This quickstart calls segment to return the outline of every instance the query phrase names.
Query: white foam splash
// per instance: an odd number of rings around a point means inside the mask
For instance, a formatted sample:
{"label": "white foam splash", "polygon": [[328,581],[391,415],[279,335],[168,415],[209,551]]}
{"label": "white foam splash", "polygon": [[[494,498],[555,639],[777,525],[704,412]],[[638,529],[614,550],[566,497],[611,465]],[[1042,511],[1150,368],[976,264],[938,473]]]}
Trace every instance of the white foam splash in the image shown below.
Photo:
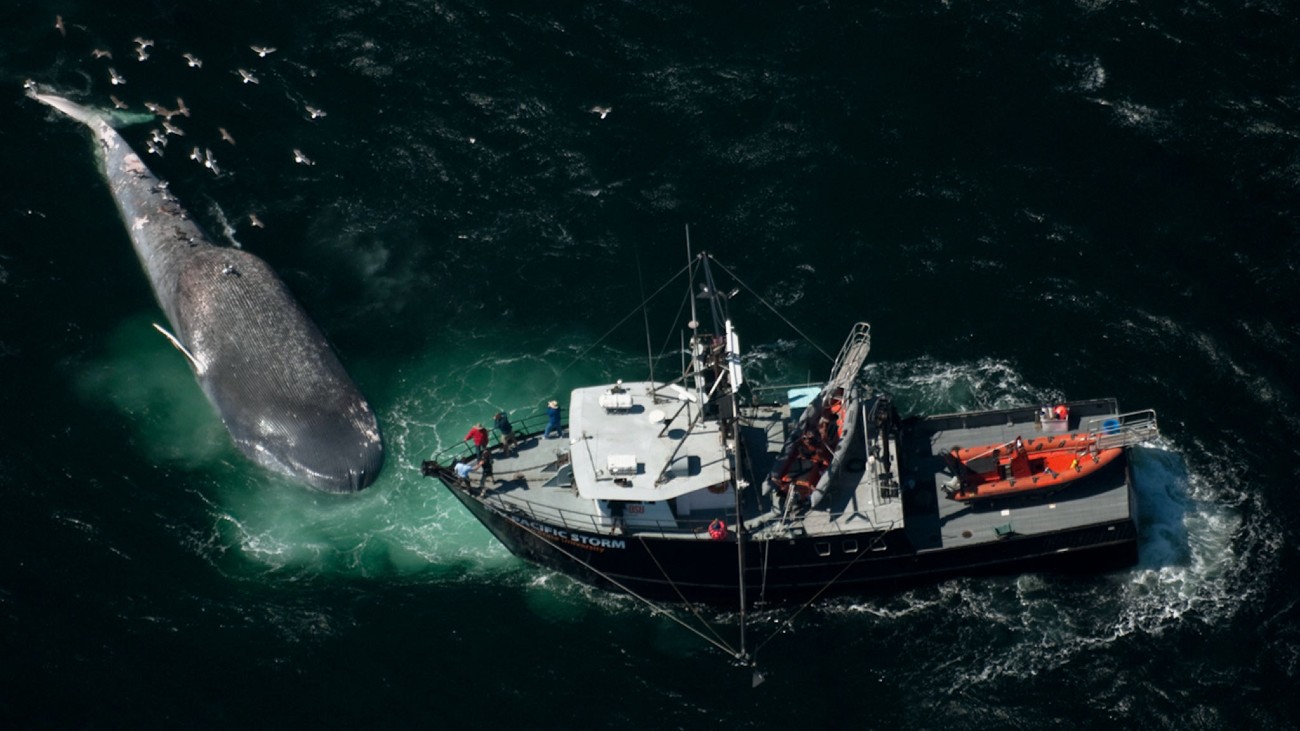
{"label": "white foam splash", "polygon": [[[910,645],[941,644],[939,667],[929,664],[924,671],[940,682],[949,682],[954,691],[1008,678],[1025,679],[1069,664],[1133,635],[1158,635],[1191,623],[1217,624],[1231,619],[1265,589],[1267,568],[1281,545],[1280,531],[1260,519],[1248,523],[1240,507],[1249,497],[1235,489],[1246,466],[1228,450],[1198,447],[1186,453],[1198,455],[1196,464],[1187,465],[1182,448],[1163,436],[1132,451],[1132,463],[1139,514],[1139,562],[1134,568],[1107,575],[1078,578],[1034,573],[1011,578],[959,579],[886,597],[825,603],[820,609],[827,616],[867,615],[875,620],[886,645],[901,633]],[[894,383],[914,404],[953,408],[987,408],[1039,400],[1048,395],[1024,383],[1010,365],[993,360],[969,364],[877,365],[876,377]]]}
{"label": "white foam splash", "polygon": [[964,363],[945,363],[925,357],[907,363],[877,363],[869,365],[867,370],[868,380],[893,395],[902,412],[928,414],[1013,407],[1018,405],[1054,402],[1064,397],[1058,390],[1037,388],[1025,383],[1012,364],[1006,361],[990,358]]}

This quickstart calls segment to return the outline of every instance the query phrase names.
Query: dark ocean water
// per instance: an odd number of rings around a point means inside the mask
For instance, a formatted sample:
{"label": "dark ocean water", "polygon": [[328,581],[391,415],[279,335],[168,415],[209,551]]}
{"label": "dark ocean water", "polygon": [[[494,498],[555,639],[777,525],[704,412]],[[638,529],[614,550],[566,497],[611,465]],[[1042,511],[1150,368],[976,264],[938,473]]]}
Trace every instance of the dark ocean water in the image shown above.
{"label": "dark ocean water", "polygon": [[[1300,13],[1284,2],[506,3],[11,0],[0,11],[0,496],[0,725],[17,728],[225,727],[640,728],[1293,728],[1300,724],[1300,582],[1296,366],[1300,353]],[[639,302],[638,265],[647,283],[663,281],[684,264],[686,224],[696,249],[708,249],[832,353],[856,319],[874,323],[873,376],[910,411],[931,412],[1100,395],[1159,412],[1165,435],[1136,454],[1143,533],[1139,566],[1112,574],[971,579],[819,604],[770,641],[789,611],[759,611],[750,634],[768,682],[750,690],[750,674],[650,610],[515,561],[447,494],[418,474],[418,462],[499,407],[522,413],[589,381],[643,376],[643,332],[600,337]],[[379,415],[389,446],[387,469],[372,489],[349,498],[314,493],[261,471],[237,454],[180,356],[149,325],[162,320],[80,127],[21,96],[28,77],[92,105],[184,102],[194,112],[162,158],[145,159],[216,238],[267,259],[326,332]],[[816,379],[829,363],[752,299],[737,298],[738,322],[757,379]],[[223,169],[218,177],[187,158],[192,146],[210,147]],[[737,616],[714,610],[707,617],[734,637]],[[134,59],[135,36],[156,41],[148,61]],[[142,151],[152,124],[123,130]],[[295,165],[295,147],[317,164]]]}

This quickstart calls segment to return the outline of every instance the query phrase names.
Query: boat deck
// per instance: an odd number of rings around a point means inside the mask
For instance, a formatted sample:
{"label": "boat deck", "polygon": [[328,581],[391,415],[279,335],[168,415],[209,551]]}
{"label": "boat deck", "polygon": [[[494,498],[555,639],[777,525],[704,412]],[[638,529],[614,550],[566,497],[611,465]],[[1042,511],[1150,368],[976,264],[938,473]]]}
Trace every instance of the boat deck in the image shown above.
{"label": "boat deck", "polygon": [[[941,456],[953,447],[1003,443],[1021,437],[1028,439],[1040,435],[1034,408],[949,415],[905,420],[899,441],[891,442],[892,472],[882,477],[880,466],[867,461],[865,445],[846,455],[847,460],[858,460],[864,468],[843,471],[818,506],[802,513],[770,504],[757,489],[746,490],[744,500],[746,524],[754,540],[885,531],[902,527],[918,553],[995,542],[1016,535],[1044,534],[1087,526],[1118,523],[1132,518],[1131,497],[1125,468],[1109,469],[1079,484],[1050,495],[1032,495],[977,503],[961,502],[948,498],[942,486],[951,477]],[[603,534],[616,532],[615,522],[595,509],[594,501],[579,497],[572,481],[568,432],[563,437],[547,440],[535,436],[521,441],[516,457],[495,451],[494,476],[481,499],[501,510],[525,514],[551,524]],[[762,485],[784,444],[790,416],[788,407],[764,407],[747,411],[744,436],[749,457],[747,480],[754,487]],[[713,517],[727,517],[720,512],[694,512],[688,519],[641,522],[634,531],[686,539],[708,540],[704,528]],[[1117,408],[1112,400],[1073,403],[1070,425],[1076,432],[1084,420],[1117,415]],[[477,487],[480,476],[473,474],[469,483]]]}
{"label": "boat deck", "polygon": [[[1020,437],[1026,440],[1043,435],[1033,407],[993,412],[936,416],[908,422],[903,440],[904,460],[908,466],[905,478],[913,484],[905,493],[906,530],[910,540],[918,550],[935,550],[999,540],[1012,535],[1032,535],[1129,520],[1133,514],[1126,468],[1118,464],[1078,485],[1068,486],[1056,493],[1020,496],[974,503],[956,501],[947,497],[942,485],[951,478],[941,455],[952,448],[1005,443]],[[1072,403],[1067,433],[1077,433],[1088,420],[1120,416],[1115,402],[1110,399]]]}

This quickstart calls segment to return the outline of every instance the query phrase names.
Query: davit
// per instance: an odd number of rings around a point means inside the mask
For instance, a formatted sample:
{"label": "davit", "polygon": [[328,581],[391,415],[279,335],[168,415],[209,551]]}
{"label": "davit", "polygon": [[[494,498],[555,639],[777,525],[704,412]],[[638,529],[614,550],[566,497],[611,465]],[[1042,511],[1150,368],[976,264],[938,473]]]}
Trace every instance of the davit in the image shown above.
{"label": "davit", "polygon": [[258,257],[237,249],[214,245],[101,113],[60,97],[29,90],[29,96],[85,124],[93,133],[103,173],[158,302],[171,325],[170,333],[159,327],[188,360],[204,393],[214,406],[237,447],[254,461],[326,492],[353,492],[372,484],[383,466],[384,448],[376,416],[321,333],[271,268]]}

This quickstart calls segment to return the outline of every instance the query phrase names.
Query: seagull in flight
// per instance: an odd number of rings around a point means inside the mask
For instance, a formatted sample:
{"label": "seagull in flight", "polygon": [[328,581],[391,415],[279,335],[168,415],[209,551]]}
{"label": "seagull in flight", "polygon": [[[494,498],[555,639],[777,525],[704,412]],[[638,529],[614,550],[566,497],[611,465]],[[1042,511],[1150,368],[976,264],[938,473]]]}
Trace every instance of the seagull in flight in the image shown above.
{"label": "seagull in flight", "polygon": [[293,151],[294,160],[296,163],[310,166],[315,165],[315,162],[306,157],[300,150],[295,148]]}
{"label": "seagull in flight", "polygon": [[205,156],[203,162],[204,166],[211,170],[215,175],[219,175],[220,171],[216,163],[215,159],[210,150],[205,148]]}
{"label": "seagull in flight", "polygon": [[607,106],[593,106],[589,111],[600,115],[600,119],[605,119],[608,114],[612,112],[612,108]]}
{"label": "seagull in flight", "polygon": [[114,105],[115,109],[127,109],[128,105],[124,102],[114,95],[110,95],[110,99]]}
{"label": "seagull in flight", "polygon": [[254,213],[249,213],[248,215],[251,225],[256,228],[264,228],[264,224],[258,216]]}
{"label": "seagull in flight", "polygon": [[54,26],[59,32],[61,36],[66,37],[66,28],[63,20],[61,15],[56,15]]}
{"label": "seagull in flight", "polygon": [[196,68],[201,68],[203,64],[202,60],[191,53],[187,52],[182,55],[186,60],[189,67]]}
{"label": "seagull in flight", "polygon": [[242,69],[237,69],[237,73],[242,77],[242,81],[246,84],[250,83],[255,84],[260,84],[259,80],[251,73],[241,68]]}
{"label": "seagull in flight", "polygon": [[264,58],[277,50],[275,47],[266,47],[255,45],[251,45],[250,48],[260,57]]}
{"label": "seagull in flight", "polygon": [[316,119],[327,116],[325,111],[310,105],[305,105],[305,110],[308,114],[310,119]]}
{"label": "seagull in flight", "polygon": [[219,127],[218,130],[222,140],[226,141],[232,146],[236,144],[235,140],[231,134],[223,127]]}
{"label": "seagull in flight", "polygon": [[190,159],[199,162],[203,162],[203,156],[199,148],[196,145],[193,149],[190,155]]}
{"label": "seagull in flight", "polygon": [[92,56],[97,59],[101,58],[105,58],[112,59],[112,54],[110,50],[97,48],[92,50]]}
{"label": "seagull in flight", "polygon": [[122,85],[126,84],[125,78],[118,74],[111,66],[108,70],[110,75],[110,80],[113,85]]}
{"label": "seagull in flight", "polygon": [[179,114],[189,118],[191,115],[190,109],[185,104],[182,98],[178,97],[176,99],[178,106],[177,110],[175,110],[174,114]]}
{"label": "seagull in flight", "polygon": [[165,118],[163,122],[163,127],[167,134],[171,134],[179,136],[184,136],[185,132],[168,121]]}
{"label": "seagull in flight", "polygon": [[154,45],[154,41],[137,36],[134,40],[136,47],[136,52],[138,56],[138,60],[142,62],[149,58],[149,55],[146,50]]}

